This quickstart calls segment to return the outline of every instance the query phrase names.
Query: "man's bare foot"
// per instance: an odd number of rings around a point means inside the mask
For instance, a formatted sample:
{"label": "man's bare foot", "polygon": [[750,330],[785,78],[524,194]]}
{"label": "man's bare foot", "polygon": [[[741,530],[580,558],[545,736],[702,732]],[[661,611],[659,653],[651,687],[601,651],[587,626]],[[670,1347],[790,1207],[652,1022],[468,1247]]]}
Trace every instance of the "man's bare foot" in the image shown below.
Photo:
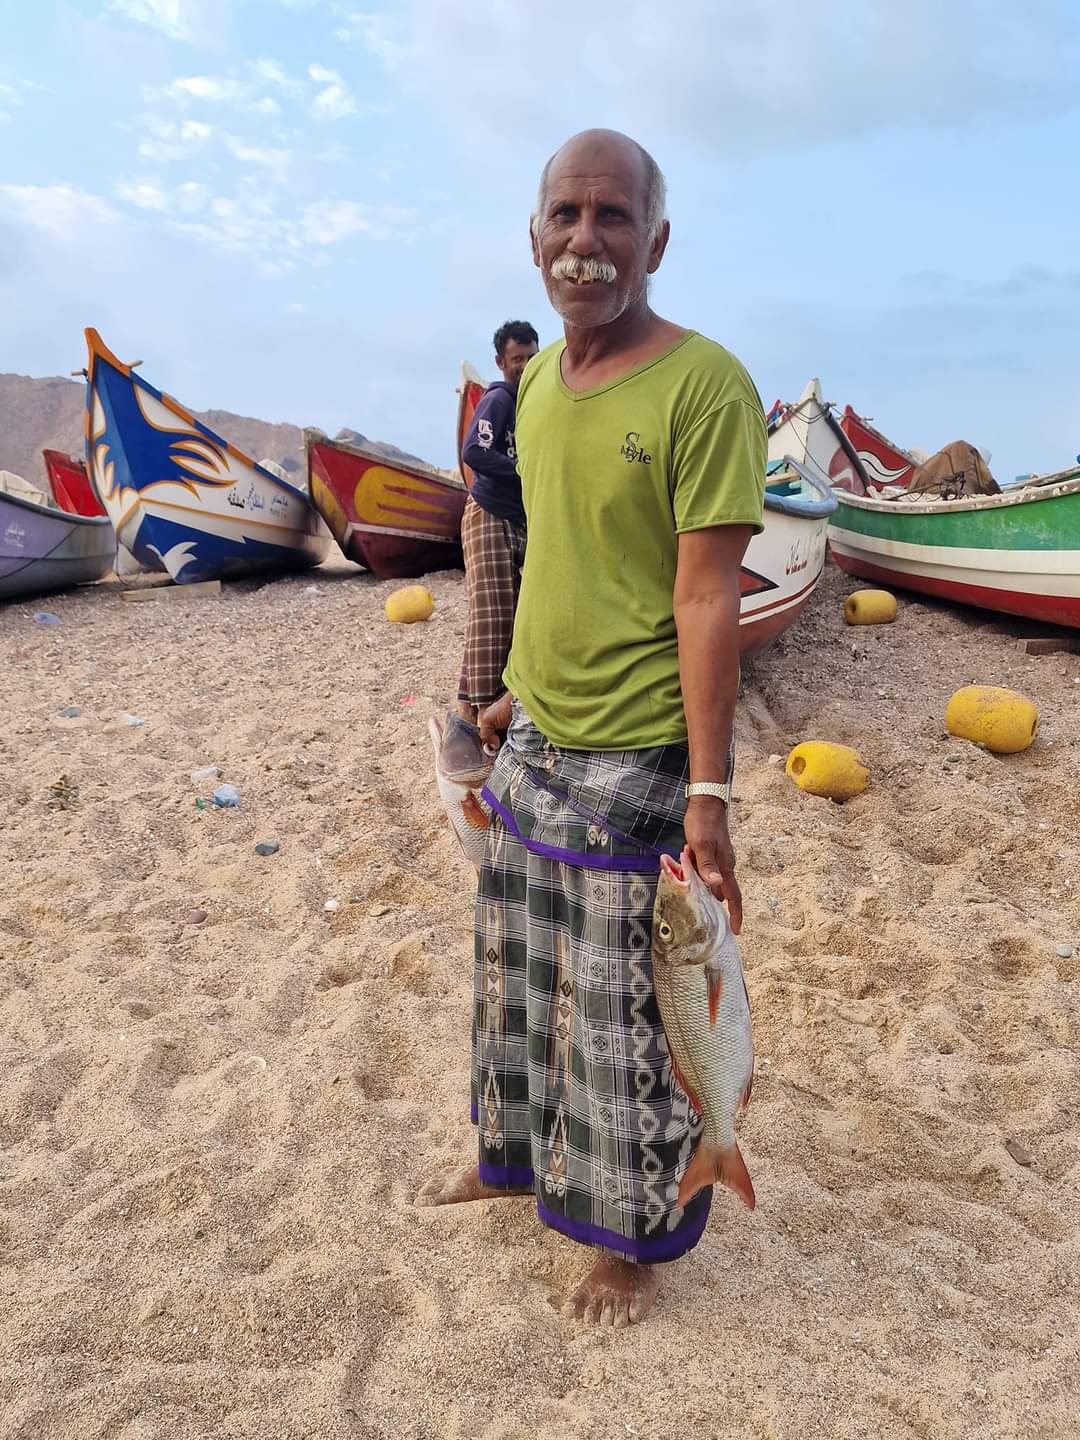
{"label": "man's bare foot", "polygon": [[457,713],[460,717],[474,724],[477,723],[479,707],[459,700],[456,707]]}
{"label": "man's bare foot", "polygon": [[427,1207],[488,1199],[508,1198],[534,1194],[532,1187],[510,1188],[495,1187],[484,1184],[479,1179],[477,1169],[474,1164],[448,1176],[437,1177],[426,1184],[415,1197],[414,1204],[420,1207]]}
{"label": "man's bare foot", "polygon": [[629,1263],[604,1255],[562,1306],[563,1317],[581,1319],[591,1324],[619,1328],[641,1321],[652,1305],[657,1294],[658,1278],[654,1267]]}

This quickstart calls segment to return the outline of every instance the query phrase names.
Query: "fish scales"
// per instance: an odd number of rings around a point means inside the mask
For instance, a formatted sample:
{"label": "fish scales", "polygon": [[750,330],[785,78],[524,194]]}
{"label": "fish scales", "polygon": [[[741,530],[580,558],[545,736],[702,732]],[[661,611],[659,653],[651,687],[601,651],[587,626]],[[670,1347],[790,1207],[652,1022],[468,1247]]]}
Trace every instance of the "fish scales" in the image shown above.
{"label": "fish scales", "polygon": [[657,1001],[666,1036],[674,1074],[703,1120],[701,1140],[679,1184],[678,1203],[684,1206],[700,1188],[719,1182],[734,1190],[751,1209],[755,1203],[754,1189],[736,1140],[735,1119],[750,1097],[754,1061],[749,1003],[737,945],[722,907],[698,875],[689,852],[684,850],[680,864],[663,857],[654,910],[653,939],[653,975]]}

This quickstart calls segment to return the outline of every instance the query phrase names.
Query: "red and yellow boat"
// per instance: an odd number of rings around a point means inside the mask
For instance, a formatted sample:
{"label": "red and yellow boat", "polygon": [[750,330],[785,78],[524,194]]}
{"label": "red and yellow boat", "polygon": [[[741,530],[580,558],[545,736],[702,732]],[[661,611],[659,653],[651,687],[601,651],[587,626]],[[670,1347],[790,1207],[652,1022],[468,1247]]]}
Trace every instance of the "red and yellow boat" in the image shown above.
{"label": "red and yellow boat", "polygon": [[461,382],[458,388],[459,401],[457,427],[457,459],[460,473],[467,487],[472,488],[475,473],[463,462],[462,455],[464,443],[476,409],[487,387],[477,371],[467,362],[462,362],[461,371]]}
{"label": "red and yellow boat", "polygon": [[410,578],[463,565],[459,530],[468,489],[458,477],[428,467],[390,459],[374,450],[331,440],[317,433],[307,434],[307,452],[310,499],[330,529],[346,557],[370,570],[379,579]]}

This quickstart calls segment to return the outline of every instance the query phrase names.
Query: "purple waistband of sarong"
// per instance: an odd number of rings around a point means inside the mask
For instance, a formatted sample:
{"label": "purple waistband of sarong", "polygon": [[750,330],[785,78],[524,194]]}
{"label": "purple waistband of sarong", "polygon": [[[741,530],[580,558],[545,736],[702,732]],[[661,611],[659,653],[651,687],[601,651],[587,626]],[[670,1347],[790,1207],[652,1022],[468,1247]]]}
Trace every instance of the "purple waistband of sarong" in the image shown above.
{"label": "purple waistband of sarong", "polygon": [[551,845],[522,835],[512,814],[485,786],[481,792],[482,798],[512,835],[530,852],[552,860],[583,868],[625,873],[657,873],[660,868],[659,852],[626,855],[600,854]]}

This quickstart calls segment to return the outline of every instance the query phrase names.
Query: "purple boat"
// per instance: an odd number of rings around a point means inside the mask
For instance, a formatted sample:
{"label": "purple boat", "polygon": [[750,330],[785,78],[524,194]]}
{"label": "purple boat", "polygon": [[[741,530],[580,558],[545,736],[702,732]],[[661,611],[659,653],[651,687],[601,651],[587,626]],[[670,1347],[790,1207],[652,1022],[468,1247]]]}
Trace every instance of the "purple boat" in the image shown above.
{"label": "purple boat", "polygon": [[108,516],[81,516],[0,490],[0,602],[99,580],[112,569],[116,545],[115,531]]}

